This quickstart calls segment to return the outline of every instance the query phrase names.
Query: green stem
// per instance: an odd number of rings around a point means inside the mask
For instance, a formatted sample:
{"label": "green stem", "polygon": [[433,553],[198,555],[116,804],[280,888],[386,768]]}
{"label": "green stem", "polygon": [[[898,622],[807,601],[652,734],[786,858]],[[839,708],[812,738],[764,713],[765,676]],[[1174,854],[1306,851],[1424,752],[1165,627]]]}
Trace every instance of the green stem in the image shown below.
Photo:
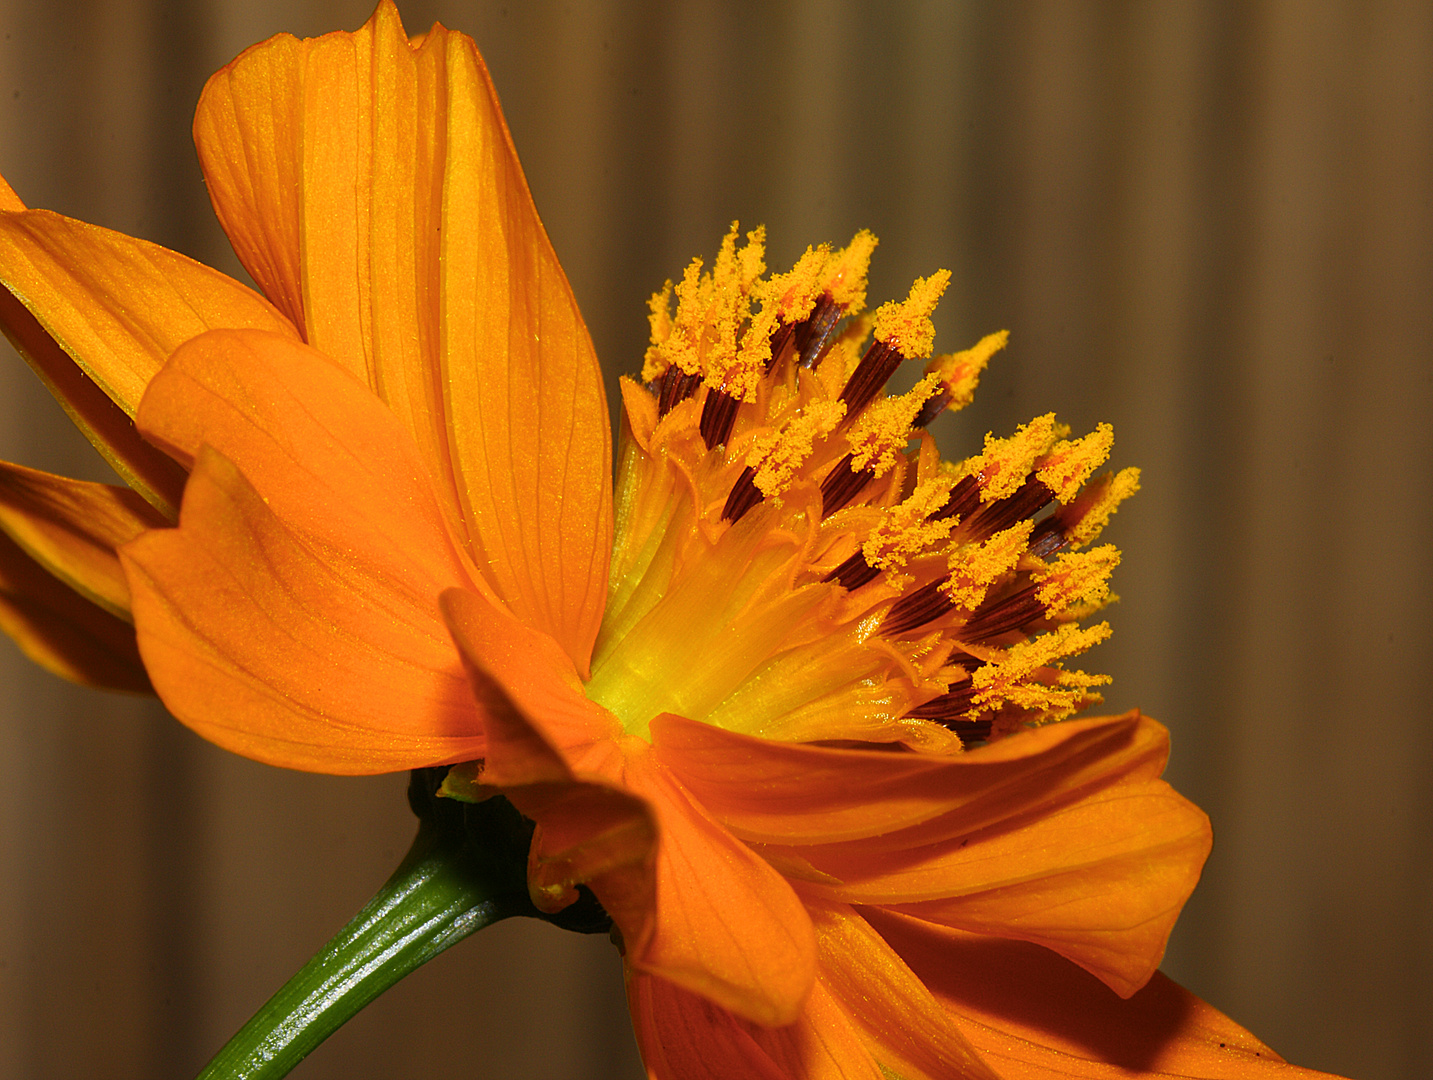
{"label": "green stem", "polygon": [[[369,903],[258,1011],[205,1068],[198,1080],[270,1080],[287,1075],[309,1052],[389,987],[449,947],[483,927],[513,915],[539,915],[529,900],[525,879],[527,842],[533,827],[501,797],[468,806],[435,795],[445,769],[415,771],[408,799],[421,820],[416,840],[400,866]],[[595,932],[610,924],[594,903],[553,920],[579,931]]]}

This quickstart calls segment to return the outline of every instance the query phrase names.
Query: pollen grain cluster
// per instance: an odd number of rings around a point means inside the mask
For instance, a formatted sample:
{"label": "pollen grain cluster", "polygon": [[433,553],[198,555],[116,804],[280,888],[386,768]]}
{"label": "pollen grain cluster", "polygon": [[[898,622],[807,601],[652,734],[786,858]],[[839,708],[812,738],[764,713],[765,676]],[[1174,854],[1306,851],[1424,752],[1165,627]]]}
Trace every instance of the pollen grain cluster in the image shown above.
{"label": "pollen grain cluster", "polygon": [[[927,428],[940,413],[969,403],[982,370],[1008,336],[993,333],[963,352],[934,356],[931,314],[950,277],[945,270],[916,282],[907,298],[864,313],[867,269],[876,241],[863,231],[846,248],[812,247],[785,273],[767,274],[762,229],[741,237],[733,224],[709,270],[698,260],[651,300],[651,340],[640,382],[622,380],[625,420],[619,457],[611,589],[586,691],[639,735],[664,711],[777,740],[902,744],[939,753],[1070,714],[1096,701],[1105,677],[1068,669],[1063,662],[1109,636],[1108,624],[1079,625],[1109,600],[1108,578],[1119,559],[1113,546],[1089,547],[1119,503],[1139,487],[1136,468],[1095,475],[1112,448],[1107,424],[1078,439],[1047,414],[958,463],[943,461]],[[926,360],[922,377],[905,394],[887,395],[884,385],[902,363]]]}

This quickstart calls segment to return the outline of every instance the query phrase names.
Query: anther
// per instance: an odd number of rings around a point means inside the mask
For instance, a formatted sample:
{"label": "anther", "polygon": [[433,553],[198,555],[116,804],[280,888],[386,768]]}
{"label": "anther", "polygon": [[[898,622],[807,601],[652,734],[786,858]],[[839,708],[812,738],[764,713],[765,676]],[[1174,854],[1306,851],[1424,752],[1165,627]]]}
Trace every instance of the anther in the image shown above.
{"label": "anther", "polygon": [[1037,586],[1032,585],[1019,590],[1002,598],[981,604],[957,633],[961,641],[971,642],[987,641],[1020,628],[1047,613],[1036,596]]}
{"label": "anther", "polygon": [[[844,310],[827,292],[822,294],[808,318],[795,325],[793,339],[800,364],[808,369],[814,367],[831,341]],[[773,355],[775,355],[775,345],[773,341]]]}
{"label": "anther", "polygon": [[847,416],[854,417],[870,403],[883,388],[904,358],[894,342],[875,341],[867,350],[841,392],[840,398],[847,406]]}
{"label": "anther", "polygon": [[826,476],[821,486],[823,519],[830,516],[850,503],[873,477],[874,473],[869,466],[862,469],[852,469],[853,455],[848,453]]}
{"label": "anther", "polygon": [[880,632],[887,637],[897,637],[925,625],[950,613],[957,606],[942,592],[941,587],[947,579],[942,576],[899,598],[887,613],[880,627]]}
{"label": "anther", "polygon": [[836,582],[849,591],[859,588],[874,579],[880,572],[866,561],[863,552],[857,551],[823,578],[823,582]]}
{"label": "anther", "polygon": [[731,488],[720,518],[730,521],[734,524],[750,510],[761,502],[763,497],[755,482],[756,468],[748,465]]}
{"label": "anther", "polygon": [[699,429],[708,450],[725,443],[730,434],[735,421],[740,403],[738,399],[717,388],[709,388],[708,393],[703,405]]}
{"label": "anther", "polygon": [[675,365],[671,365],[657,379],[659,416],[665,416],[675,406],[693,395],[701,384],[702,378],[700,374],[688,374]]}

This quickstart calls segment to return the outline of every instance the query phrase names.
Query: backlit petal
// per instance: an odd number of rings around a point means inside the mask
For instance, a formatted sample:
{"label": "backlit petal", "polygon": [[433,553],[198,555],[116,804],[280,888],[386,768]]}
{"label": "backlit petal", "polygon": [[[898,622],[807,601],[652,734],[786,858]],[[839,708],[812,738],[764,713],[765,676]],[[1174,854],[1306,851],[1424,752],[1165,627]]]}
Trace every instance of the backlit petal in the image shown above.
{"label": "backlit petal", "polygon": [[655,898],[650,897],[633,875],[593,882],[594,891],[623,930],[630,966],[669,980],[765,1027],[793,1023],[814,983],[815,949],[809,917],[790,885],[767,864],[717,823],[650,754],[629,757],[624,778],[626,788],[645,798],[656,816],[660,839],[655,868]]}
{"label": "backlit petal", "polygon": [[[151,501],[171,511],[183,475],[150,460],[124,418],[133,416],[148,382],[178,344],[211,328],[252,328],[293,335],[291,324],[257,293],[222,274],[163,247],[42,210],[0,213],[0,284],[6,292],[0,318],[12,340],[106,457],[114,461]],[[106,408],[105,398],[118,409]]]}
{"label": "backlit petal", "polygon": [[1289,1065],[1251,1034],[1159,973],[1135,996],[1123,1000],[1089,974],[1050,951],[1026,942],[992,938],[933,926],[876,910],[865,910],[867,917],[947,1010],[959,1028],[1003,1080],[1127,1080],[1131,1075],[1226,1080],[1307,1080],[1328,1075]]}
{"label": "backlit petal", "polygon": [[832,748],[760,739],[669,715],[652,721],[655,754],[736,835],[756,842],[807,844],[871,838],[874,849],[916,846],[967,833],[1029,810],[1041,801],[1058,801],[1097,779],[1106,784],[1120,777],[1157,778],[1167,757],[1167,731],[1155,722],[1134,713],[1123,716],[1075,720],[1028,731],[977,750],[948,757]]}
{"label": "backlit petal", "polygon": [[10,636],[30,659],[52,672],[74,682],[117,690],[148,693],[151,688],[136,646],[134,627],[80,595],[50,574],[4,533],[0,533],[0,629]]}
{"label": "backlit petal", "polygon": [[612,714],[586,698],[570,658],[553,638],[518,621],[499,605],[470,590],[451,589],[440,598],[445,619],[466,665],[480,706],[492,716],[483,783],[505,786],[571,779],[573,766],[598,742],[605,745],[621,734],[621,726]]}
{"label": "backlit petal", "polygon": [[859,914],[847,906],[816,901],[809,904],[818,942],[818,983],[840,1002],[876,1060],[905,1080],[943,1080],[955,1074],[970,1080],[996,1080],[994,1073],[982,1062],[973,1047],[911,970]]}
{"label": "backlit petal", "polygon": [[801,849],[816,869],[841,880],[841,886],[814,887],[850,903],[893,905],[916,917],[964,929],[1037,942],[1077,962],[1126,997],[1145,984],[1159,964],[1176,917],[1197,881],[1212,840],[1207,816],[1161,781],[1139,781],[1096,790],[1067,805],[992,826],[964,837],[921,848],[847,853],[841,844]]}
{"label": "backlit petal", "polygon": [[411,47],[392,4],[384,2],[362,30],[301,42],[283,35],[250,50],[209,81],[196,120],[196,139],[217,211],[245,264],[269,294],[305,328],[307,340],[362,376],[401,418],[460,509],[479,564],[498,595],[525,621],[555,637],[585,673],[603,606],[611,541],[610,440],[601,378],[586,330],[533,205],[483,63],[470,39],[437,27]]}
{"label": "backlit petal", "polygon": [[167,526],[167,520],[129,489],[74,480],[0,461],[0,527],[50,573],[94,603],[125,620],[129,620],[129,591],[115,550],[147,529]]}
{"label": "backlit petal", "polygon": [[415,586],[423,571],[400,566],[381,538],[365,537],[363,519],[333,523],[349,543],[324,545],[282,519],[230,461],[206,446],[198,458],[186,489],[179,529],[151,531],[120,551],[131,586],[141,652],[159,694],[177,718],[222,747],[270,764],[340,774],[386,772],[482,756],[482,726],[471,692],[437,609],[436,593]]}
{"label": "backlit petal", "polygon": [[883,1074],[856,1035],[849,1020],[825,988],[817,984],[796,1022],[781,1028],[765,1028],[746,1022],[701,997],[655,977],[634,975],[628,979],[628,997],[639,1045],[650,1075],[657,1080],[727,1080],[734,1077],[768,1080],[880,1080]]}
{"label": "backlit petal", "polygon": [[[521,624],[474,593],[453,588],[442,596],[443,610],[483,716],[486,735],[485,761],[460,765],[461,780],[502,792],[527,816],[537,823],[529,859],[529,887],[533,901],[542,911],[559,911],[577,898],[575,886],[612,873],[634,869],[641,880],[649,880],[656,837],[655,823],[645,801],[604,780],[579,780],[550,736],[567,737],[567,750],[580,756],[599,739],[610,748],[611,716],[601,710],[570,690],[571,662],[555,643]],[[528,708],[537,710],[547,721],[540,723]],[[553,660],[558,670],[544,669]]]}

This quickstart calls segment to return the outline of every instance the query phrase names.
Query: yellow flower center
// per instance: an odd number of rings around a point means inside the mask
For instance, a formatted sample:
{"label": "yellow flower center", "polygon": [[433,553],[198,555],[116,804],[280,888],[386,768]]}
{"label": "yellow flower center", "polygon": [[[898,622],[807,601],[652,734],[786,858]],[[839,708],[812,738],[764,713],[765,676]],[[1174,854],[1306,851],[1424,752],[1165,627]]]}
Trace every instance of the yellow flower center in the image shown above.
{"label": "yellow flower center", "polygon": [[595,650],[587,695],[616,713],[630,733],[647,738],[651,719],[665,711],[772,739],[894,744],[947,753],[1031,723],[1059,719],[1099,699],[1091,688],[1108,679],[1063,668],[1061,661],[1108,636],[1108,624],[1076,625],[1108,600],[1108,577],[1119,556],[1110,545],[1085,551],[1121,500],[1138,488],[1135,468],[1090,479],[1110,451],[1109,426],[1074,441],[1052,415],[1038,418],[1005,440],[988,436],[982,453],[958,464],[942,461],[926,428],[940,412],[968,404],[982,369],[1007,338],[994,333],[966,351],[933,358],[911,392],[887,397],[884,384],[903,361],[928,358],[934,337],[930,316],[950,276],[944,271],[916,282],[908,298],[863,315],[866,271],[876,240],[863,231],[845,249],[810,248],[787,274],[766,275],[761,229],[740,245],[734,224],[709,271],[696,259],[680,281],[654,296],[643,385],[623,379],[624,416],[616,495],[617,519],[609,601]]}

